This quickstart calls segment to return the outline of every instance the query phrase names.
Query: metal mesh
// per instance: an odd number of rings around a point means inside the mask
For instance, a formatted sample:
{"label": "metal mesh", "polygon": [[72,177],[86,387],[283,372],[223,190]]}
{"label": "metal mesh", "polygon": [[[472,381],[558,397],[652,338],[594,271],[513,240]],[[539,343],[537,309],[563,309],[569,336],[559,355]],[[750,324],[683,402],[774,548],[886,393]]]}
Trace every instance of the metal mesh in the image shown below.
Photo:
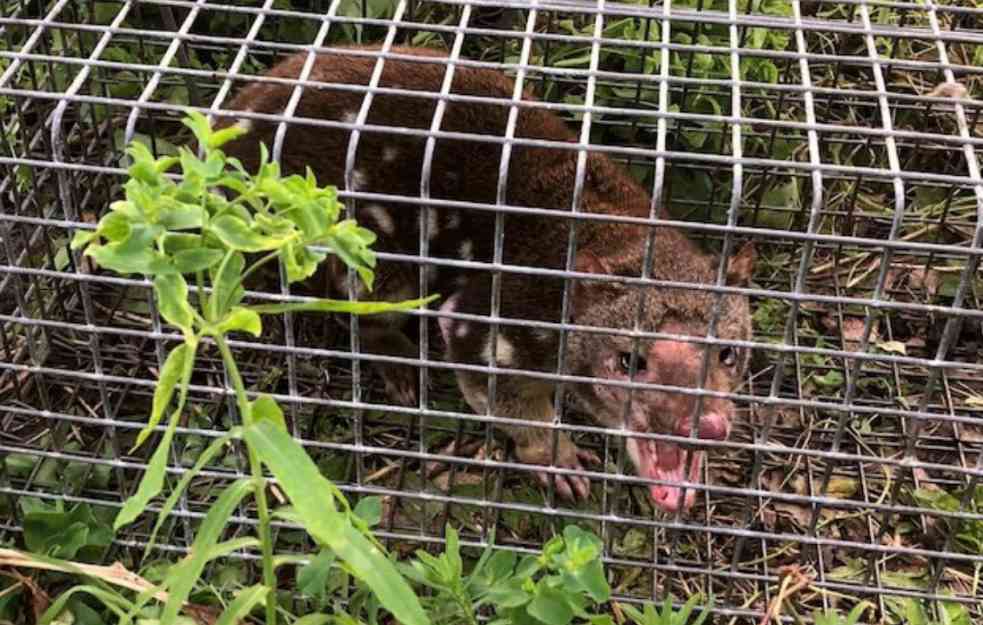
{"label": "metal mesh", "polygon": [[[757,241],[760,259],[749,294],[754,308],[753,363],[745,384],[732,396],[742,411],[728,442],[711,443],[695,509],[666,517],[649,504],[644,481],[626,468],[623,433],[602,428],[558,401],[560,429],[605,459],[605,467],[587,471],[596,487],[588,504],[566,504],[531,479],[536,468],[517,462],[491,428],[495,413],[476,415],[463,403],[426,323],[420,323],[425,392],[417,409],[392,406],[364,363],[384,358],[359,353],[357,323],[351,338],[323,317],[294,314],[257,341],[232,340],[250,391],[270,392],[287,407],[291,426],[323,470],[353,498],[370,493],[387,497],[381,534],[397,551],[439,542],[446,521],[460,527],[466,545],[485,545],[494,526],[500,548],[534,550],[563,523],[579,522],[602,535],[615,595],[630,600],[712,591],[727,622],[758,622],[779,591],[783,566],[799,565],[816,577],[796,599],[805,609],[867,598],[890,623],[904,597],[960,601],[980,620],[983,525],[983,359],[983,274],[983,184],[979,168],[983,79],[983,9],[961,2],[792,1],[579,2],[383,1],[3,0],[0,22],[0,108],[3,112],[0,211],[0,416],[0,506],[4,538],[17,539],[22,497],[85,503],[111,510],[132,493],[147,464],[146,451],[128,451],[148,412],[157,369],[180,336],[160,322],[148,283],[96,271],[66,246],[74,228],[94,223],[121,193],[123,145],[136,137],[162,155],[187,140],[177,123],[185,104],[216,113],[241,85],[287,54],[359,41],[378,43],[382,52],[350,52],[387,60],[396,44],[432,45],[449,51],[448,77],[456,67],[500,68],[537,93],[542,103],[503,101],[513,112],[504,137],[457,135],[440,130],[441,104],[430,129],[398,131],[427,139],[454,138],[503,144],[503,173],[512,147],[537,142],[513,136],[518,106],[545,106],[568,120],[580,139],[566,149],[604,152],[625,166],[674,217],[652,223],[679,227],[711,249],[732,251],[747,238]],[[201,358],[190,400],[196,406],[178,430],[169,475],[181,475],[204,446],[230,426],[231,395],[216,353]],[[182,552],[219,486],[244,475],[244,458],[230,453],[203,472],[166,525],[160,550]],[[429,157],[418,196],[396,198],[353,187],[351,164],[338,185],[349,209],[364,200],[452,207],[457,203],[429,198]],[[466,206],[497,214],[495,272],[545,275],[567,273],[501,263],[501,216],[538,210],[506,204],[504,176],[496,204]],[[149,515],[115,540],[112,557],[135,562],[150,530]],[[353,122],[302,121],[372,132],[396,132],[365,124],[373,95],[380,92],[378,77],[367,87],[343,87],[366,95]],[[423,217],[419,254],[379,254],[381,261],[478,266],[475,262],[429,258]],[[294,123],[302,90],[333,87],[310,82],[308,64],[283,115],[254,117]],[[306,548],[298,528],[280,524],[277,543],[285,550]],[[423,100],[458,101],[447,80],[439,93],[406,92]],[[286,285],[254,296],[275,300],[295,297]],[[929,506],[924,493],[950,493],[949,506]],[[250,526],[256,512],[243,507],[233,522]],[[717,285],[687,286],[718,293],[743,290]],[[496,280],[492,318],[505,294]],[[682,284],[634,278],[666,289]]]}

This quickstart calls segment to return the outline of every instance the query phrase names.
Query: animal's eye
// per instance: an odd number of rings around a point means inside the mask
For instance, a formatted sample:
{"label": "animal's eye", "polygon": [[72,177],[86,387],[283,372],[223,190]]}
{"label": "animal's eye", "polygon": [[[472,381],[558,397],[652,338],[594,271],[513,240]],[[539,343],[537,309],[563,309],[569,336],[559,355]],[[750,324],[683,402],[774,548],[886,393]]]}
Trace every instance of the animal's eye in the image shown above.
{"label": "animal's eye", "polygon": [[723,347],[719,353],[719,359],[720,363],[727,367],[734,367],[737,363],[737,350],[732,347]]}
{"label": "animal's eye", "polygon": [[[631,356],[631,352],[621,352],[619,355],[619,366],[623,373],[627,374],[630,372]],[[644,358],[639,357],[636,362],[636,372],[646,370],[647,366]]]}

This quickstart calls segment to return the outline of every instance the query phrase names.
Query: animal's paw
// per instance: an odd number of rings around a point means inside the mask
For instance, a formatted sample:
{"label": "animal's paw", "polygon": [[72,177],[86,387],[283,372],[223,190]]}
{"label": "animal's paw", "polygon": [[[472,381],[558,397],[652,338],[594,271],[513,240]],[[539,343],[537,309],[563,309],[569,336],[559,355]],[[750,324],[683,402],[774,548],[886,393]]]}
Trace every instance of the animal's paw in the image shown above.
{"label": "animal's paw", "polygon": [[[568,437],[561,435],[558,439],[558,446],[555,464],[552,464],[553,456],[551,446],[548,440],[537,440],[517,448],[517,455],[521,461],[532,464],[550,465],[558,469],[567,469],[577,471],[583,471],[585,466],[602,464],[600,459],[591,451],[578,448]],[[537,478],[543,486],[548,487],[551,479],[555,482],[556,492],[564,499],[574,502],[578,499],[587,500],[590,494],[590,480],[584,476],[547,472],[536,472]]]}
{"label": "animal's paw", "polygon": [[384,382],[386,394],[393,402],[403,406],[416,406],[418,402],[419,373],[417,368],[409,365],[386,363],[375,363],[374,367]]}

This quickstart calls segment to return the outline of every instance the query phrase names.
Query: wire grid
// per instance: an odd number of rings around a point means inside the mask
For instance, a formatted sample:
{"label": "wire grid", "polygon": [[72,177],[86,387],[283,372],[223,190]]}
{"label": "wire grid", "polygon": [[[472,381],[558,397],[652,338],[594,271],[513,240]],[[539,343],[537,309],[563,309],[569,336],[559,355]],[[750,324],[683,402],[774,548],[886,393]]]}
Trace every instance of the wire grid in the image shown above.
{"label": "wire grid", "polygon": [[[21,530],[21,498],[82,502],[113,512],[136,487],[148,457],[128,450],[148,411],[156,372],[179,336],[161,324],[146,282],[97,272],[66,248],[74,228],[89,227],[121,193],[123,144],[137,138],[161,155],[185,140],[177,121],[185,104],[216,113],[238,88],[285,55],[359,41],[378,43],[378,51],[349,52],[386,61],[394,44],[434,45],[448,51],[447,77],[458,67],[502,68],[543,102],[501,101],[512,110],[505,137],[453,136],[503,144],[503,173],[513,146],[537,142],[513,136],[517,106],[547,107],[569,120],[580,141],[556,148],[605,152],[630,170],[674,216],[655,225],[673,225],[725,254],[746,238],[757,241],[760,258],[749,294],[755,310],[754,359],[748,378],[732,397],[742,410],[729,441],[710,446],[697,506],[686,515],[662,516],[647,501],[645,482],[627,470],[621,432],[606,430],[568,408],[556,426],[604,457],[606,469],[594,468],[592,502],[572,506],[531,485],[534,468],[514,461],[488,427],[494,416],[472,414],[454,388],[452,364],[443,362],[426,323],[419,324],[425,379],[420,408],[394,407],[361,363],[385,358],[359,354],[357,324],[351,338],[323,317],[291,317],[258,341],[232,341],[250,390],[269,392],[288,406],[291,426],[323,470],[351,496],[384,495],[382,535],[399,552],[440,543],[445,522],[455,523],[469,546],[485,545],[494,526],[499,548],[532,551],[564,523],[581,522],[601,535],[616,597],[637,600],[710,591],[728,622],[758,622],[778,592],[783,566],[798,565],[815,579],[795,600],[802,610],[871,600],[882,622],[894,622],[903,598],[956,600],[980,619],[980,509],[983,313],[980,309],[983,208],[979,93],[983,82],[983,10],[957,2],[724,2],[434,1],[430,2],[129,0],[100,2],[4,0],[0,90],[4,127],[0,174],[2,250],[0,368],[3,532],[13,540]],[[219,360],[210,352],[200,361],[190,402],[197,407],[179,429],[168,473],[176,477],[233,421],[234,405]],[[504,181],[493,206],[430,199],[428,157],[419,196],[397,197],[353,186],[351,157],[345,180],[336,181],[350,210],[359,200],[492,211],[496,216],[496,271],[542,276],[568,273],[501,264],[502,216],[537,210],[506,204]],[[219,486],[244,475],[244,458],[232,453],[209,467],[176,508],[158,552],[182,553]],[[111,556],[136,564],[151,522],[149,516],[117,536]],[[446,102],[460,100],[446,81],[439,93],[412,95],[440,101],[431,129],[400,129],[434,146]],[[365,124],[373,95],[386,92],[374,78],[355,121],[302,120],[366,133],[388,131]],[[474,266],[481,263],[427,258],[426,218],[420,217],[421,256],[380,252],[380,261]],[[284,115],[264,118],[290,123],[303,89],[333,87],[310,82],[307,65]],[[296,528],[282,523],[276,536],[283,550],[310,548]],[[928,506],[922,492],[951,494],[947,509]],[[255,511],[243,507],[232,521],[239,529],[255,524]],[[254,296],[281,301],[295,296],[285,287]],[[705,284],[699,288],[724,294],[733,288]],[[641,279],[661,289],[681,284]],[[283,132],[270,152],[280,156]]]}

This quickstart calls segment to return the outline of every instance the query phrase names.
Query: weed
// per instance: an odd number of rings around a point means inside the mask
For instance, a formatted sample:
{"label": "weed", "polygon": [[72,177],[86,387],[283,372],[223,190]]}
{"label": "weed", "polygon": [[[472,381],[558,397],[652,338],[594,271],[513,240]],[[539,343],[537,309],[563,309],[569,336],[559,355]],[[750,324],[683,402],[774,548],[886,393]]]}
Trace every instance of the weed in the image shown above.
{"label": "weed", "polygon": [[[182,332],[185,340],[169,353],[161,370],[148,423],[136,439],[138,448],[158,426],[177,395],[161,441],[135,494],[127,500],[114,521],[114,530],[133,522],[162,490],[167,459],[179,418],[183,413],[196,358],[207,339],[217,346],[234,388],[242,424],[206,448],[167,498],[147,548],[190,480],[233,439],[245,441],[252,477],[236,481],[219,495],[199,529],[189,557],[174,565],[156,589],[168,592],[160,619],[164,625],[174,622],[208,562],[235,549],[254,546],[262,551],[263,584],[244,590],[226,609],[233,619],[261,603],[266,604],[266,623],[277,621],[275,565],[270,527],[273,516],[294,520],[346,564],[354,576],[366,583],[386,608],[407,625],[423,625],[428,622],[416,598],[358,515],[353,513],[338,489],[322,476],[304,450],[287,432],[282,409],[271,396],[262,394],[251,401],[226,336],[236,331],[261,336],[263,315],[299,310],[361,314],[416,308],[426,302],[422,300],[393,304],[319,300],[296,303],[246,305],[244,281],[262,265],[277,259],[291,283],[309,278],[328,254],[313,247],[325,246],[355,270],[368,288],[372,286],[375,258],[370,248],[375,234],[342,217],[335,188],[320,188],[312,175],[283,177],[264,152],[257,175],[248,174],[237,160],[224,156],[221,145],[247,132],[238,125],[213,132],[205,116],[191,112],[184,121],[206,152],[202,160],[183,147],[178,155],[155,158],[145,146],[134,142],[127,151],[133,160],[125,188],[126,199],[113,203],[94,231],[77,231],[72,244],[103,267],[124,275],[136,273],[150,277],[161,316]],[[254,497],[260,521],[258,536],[219,543],[231,512],[248,497]],[[270,511],[262,465],[272,473],[294,506],[286,510]],[[154,595],[145,593],[135,601],[112,599],[124,614],[132,618]],[[182,180],[174,183],[165,173],[180,164]],[[194,298],[184,275],[193,276],[197,286]],[[250,264],[246,255],[263,254]],[[53,605],[47,616],[56,617]]]}

